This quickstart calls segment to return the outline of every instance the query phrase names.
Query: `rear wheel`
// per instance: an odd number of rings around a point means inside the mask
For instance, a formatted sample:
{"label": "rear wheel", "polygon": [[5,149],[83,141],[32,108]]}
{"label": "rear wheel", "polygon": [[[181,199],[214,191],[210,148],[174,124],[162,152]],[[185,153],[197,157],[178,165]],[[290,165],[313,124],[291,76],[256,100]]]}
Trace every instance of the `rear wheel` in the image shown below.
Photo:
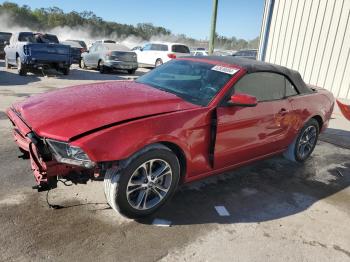
{"label": "rear wheel", "polygon": [[17,70],[19,75],[23,76],[27,75],[27,69],[26,71],[25,66],[22,62],[20,57],[18,56],[16,60],[17,62]]}
{"label": "rear wheel", "polygon": [[292,143],[284,154],[285,157],[290,160],[296,162],[303,162],[309,158],[313,151],[316,145],[318,139],[319,131],[319,124],[315,119],[311,119],[306,123]]}
{"label": "rear wheel", "polygon": [[86,67],[85,63],[83,59],[81,59],[79,65],[80,68],[82,69],[86,69]]}
{"label": "rear wheel", "polygon": [[104,61],[102,60],[101,59],[98,63],[98,69],[101,74],[107,73],[105,72],[107,71],[105,66],[104,65]]}
{"label": "rear wheel", "polygon": [[66,68],[62,68],[61,71],[64,75],[69,75],[70,71],[70,68],[68,67],[64,67]]}
{"label": "rear wheel", "polygon": [[11,65],[9,64],[7,56],[5,56],[5,67],[6,69],[10,69],[11,67]]}
{"label": "rear wheel", "polygon": [[180,175],[180,166],[176,155],[171,150],[164,146],[160,145],[154,145],[139,152],[125,162],[127,164],[119,170],[108,169],[104,181],[104,186],[106,198],[109,204],[114,210],[118,211],[123,215],[130,218],[134,218],[146,216],[152,214],[164,204],[174,193],[178,183]]}
{"label": "rear wheel", "polygon": [[162,59],[158,58],[160,59],[157,59],[155,63],[155,67],[157,67],[163,64],[163,63]]}

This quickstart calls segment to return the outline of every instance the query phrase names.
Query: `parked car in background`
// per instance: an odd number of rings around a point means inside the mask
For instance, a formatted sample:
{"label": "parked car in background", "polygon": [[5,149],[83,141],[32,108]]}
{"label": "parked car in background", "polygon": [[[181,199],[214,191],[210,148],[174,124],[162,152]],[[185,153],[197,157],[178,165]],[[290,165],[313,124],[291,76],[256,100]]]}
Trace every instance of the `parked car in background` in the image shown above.
{"label": "parked car in background", "polygon": [[75,42],[79,44],[84,50],[83,49],[84,53],[87,49],[87,46],[85,42],[86,41],[80,40],[74,40],[66,39],[68,40],[64,40],[70,42]]}
{"label": "parked car in background", "polygon": [[75,63],[80,65],[81,55],[82,53],[86,52],[86,49],[81,46],[78,42],[72,41],[64,41],[60,43],[66,45],[70,46],[71,50],[71,55],[72,63]]}
{"label": "parked car in background", "polygon": [[131,218],[142,217],[153,213],[169,200],[180,183],[185,183],[221,173],[258,160],[282,153],[291,161],[302,163],[310,157],[317,143],[319,133],[327,128],[334,105],[334,95],[325,89],[311,88],[305,84],[298,72],[276,65],[228,56],[197,57],[175,59],[153,70],[133,81],[121,81],[83,85],[61,89],[31,97],[12,106],[7,112],[14,129],[14,139],[23,152],[27,152],[39,190],[48,190],[57,186],[57,177],[70,179],[70,174],[79,173],[83,177],[104,177],[104,188],[107,201],[112,208]]}
{"label": "parked car in background", "polygon": [[101,39],[103,40],[97,40],[93,43],[102,43],[100,44],[107,43],[115,43],[116,45],[117,42],[113,40],[105,39]]}
{"label": "parked car in background", "polygon": [[130,51],[130,49],[124,45],[113,43],[104,43],[96,42],[87,52],[83,53],[80,65],[81,68],[85,68],[88,67],[92,68],[96,68],[102,73],[115,69],[128,71],[129,74],[134,74],[138,67],[137,56],[135,52]]}
{"label": "parked car in background", "polygon": [[58,44],[58,40],[56,36],[51,34],[44,34],[29,32],[20,32],[12,35],[10,42],[5,48],[5,64],[7,69],[13,66],[17,67],[18,73],[21,75],[26,75],[28,71],[39,68],[53,68],[61,72],[65,75],[69,75],[71,62],[70,47],[66,45]]}
{"label": "parked car in background", "polygon": [[251,59],[256,60],[257,56],[257,49],[245,49],[247,50],[242,50],[238,51],[231,56],[237,57]]}
{"label": "parked car in background", "polygon": [[210,55],[208,53],[208,51],[202,50],[194,50],[196,51],[191,51],[191,55],[194,56],[206,56]]}
{"label": "parked car in background", "polygon": [[150,43],[146,43],[141,49],[135,51],[137,55],[139,65],[145,67],[156,67],[170,60],[178,57],[187,56],[191,55],[190,50],[186,45],[178,43],[163,43],[154,42]]}
{"label": "parked car in background", "polygon": [[10,39],[12,35],[12,33],[4,32],[0,32],[0,59],[2,59],[6,56],[5,55],[4,49],[7,44],[8,44]]}

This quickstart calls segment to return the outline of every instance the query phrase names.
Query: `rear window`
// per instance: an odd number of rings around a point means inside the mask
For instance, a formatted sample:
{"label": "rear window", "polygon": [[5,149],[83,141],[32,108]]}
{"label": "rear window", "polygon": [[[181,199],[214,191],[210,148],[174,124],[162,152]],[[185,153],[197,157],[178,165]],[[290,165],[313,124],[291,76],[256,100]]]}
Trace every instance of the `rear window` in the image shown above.
{"label": "rear window", "polygon": [[184,45],[173,45],[172,48],[172,52],[181,53],[190,53],[190,51],[188,47]]}
{"label": "rear window", "polygon": [[131,50],[127,47],[123,45],[119,44],[104,44],[103,46],[107,48],[109,50],[114,51],[112,50],[119,51],[129,51]]}
{"label": "rear window", "polygon": [[50,43],[59,43],[59,41],[56,35],[54,35],[44,34],[42,37],[43,39]]}

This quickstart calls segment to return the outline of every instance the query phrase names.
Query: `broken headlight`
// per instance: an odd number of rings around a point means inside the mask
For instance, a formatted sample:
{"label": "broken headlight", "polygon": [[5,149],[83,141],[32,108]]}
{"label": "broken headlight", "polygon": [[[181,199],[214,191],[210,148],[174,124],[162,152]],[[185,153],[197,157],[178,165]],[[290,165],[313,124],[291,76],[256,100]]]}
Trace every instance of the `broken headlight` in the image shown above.
{"label": "broken headlight", "polygon": [[45,139],[50,148],[50,150],[53,154],[55,158],[58,162],[63,163],[74,165],[82,166],[86,168],[92,168],[95,164],[95,163],[91,161],[87,154],[80,148],[76,146],[72,146],[68,143],[49,139]]}

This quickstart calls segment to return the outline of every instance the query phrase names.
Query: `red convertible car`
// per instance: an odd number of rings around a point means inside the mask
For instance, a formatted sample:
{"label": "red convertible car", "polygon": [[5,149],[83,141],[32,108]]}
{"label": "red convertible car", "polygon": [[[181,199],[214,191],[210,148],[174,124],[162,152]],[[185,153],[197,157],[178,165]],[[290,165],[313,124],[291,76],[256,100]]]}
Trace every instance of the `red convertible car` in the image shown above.
{"label": "red convertible car", "polygon": [[134,218],[151,214],[167,201],[180,183],[185,183],[223,172],[264,158],[283,153],[288,159],[298,162],[306,161],[314,149],[320,132],[327,127],[334,105],[333,94],[323,89],[311,88],[304,83],[299,73],[283,67],[252,60],[229,57],[192,57],[175,59],[153,70],[134,81],[121,81],[84,85],[61,89],[29,98],[12,106],[7,113],[14,127],[14,138],[24,155],[29,157],[39,191],[56,187],[57,179],[73,177],[78,174],[93,178],[104,178],[104,189],[107,200],[111,207],[126,216]]}

